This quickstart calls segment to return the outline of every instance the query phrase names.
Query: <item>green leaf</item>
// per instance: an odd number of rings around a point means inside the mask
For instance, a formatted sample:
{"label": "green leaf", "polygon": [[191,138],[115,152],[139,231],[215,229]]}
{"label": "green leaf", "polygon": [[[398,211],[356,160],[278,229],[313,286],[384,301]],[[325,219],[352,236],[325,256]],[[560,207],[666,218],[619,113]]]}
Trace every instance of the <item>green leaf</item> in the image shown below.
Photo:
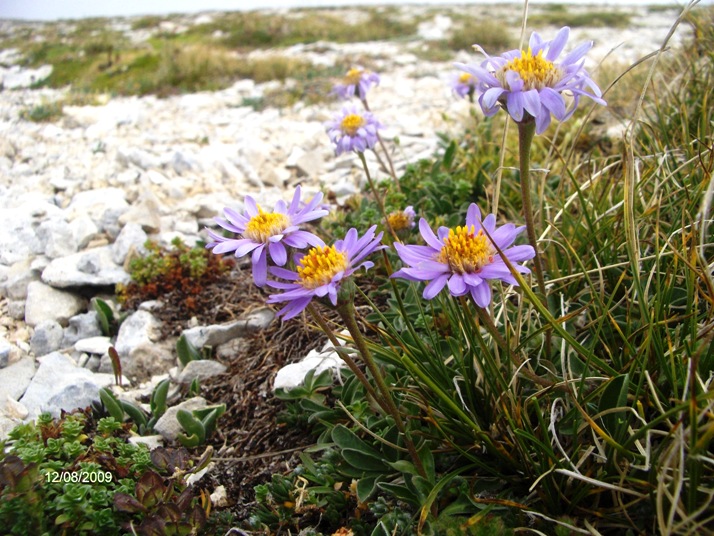
{"label": "green leaf", "polygon": [[190,412],[183,409],[178,409],[176,416],[177,420],[182,427],[190,436],[194,435],[198,437],[201,444],[205,439],[206,436],[204,424]]}
{"label": "green leaf", "polygon": [[[599,412],[605,411],[617,408],[626,408],[629,388],[629,374],[622,374],[614,378],[606,385],[599,403]],[[609,413],[602,417],[603,425],[610,435],[619,443],[624,439],[627,429],[627,419],[623,414],[628,410],[624,409],[622,411]]]}
{"label": "green leaf", "polygon": [[342,449],[349,449],[361,452],[376,459],[381,460],[382,456],[380,452],[370,446],[361,439],[344,425],[338,425],[333,428],[331,434],[332,440]]}
{"label": "green leaf", "polygon": [[188,340],[183,333],[179,338],[176,344],[176,347],[179,360],[184,367],[191,361],[196,360],[200,360],[202,357],[197,348]]}
{"label": "green leaf", "polygon": [[111,416],[119,422],[123,422],[125,414],[119,401],[112,392],[105,388],[100,388],[99,393],[100,399]]}
{"label": "green leaf", "polygon": [[402,500],[416,507],[420,505],[418,497],[403,484],[397,484],[381,482],[376,485],[381,489],[389,493],[399,500]]}
{"label": "green leaf", "polygon": [[376,490],[378,481],[380,477],[378,476],[372,476],[366,477],[360,479],[357,483],[356,489],[358,501],[361,503],[365,503]]}
{"label": "green leaf", "polygon": [[381,458],[371,455],[359,450],[349,449],[342,449],[341,454],[347,463],[358,469],[366,471],[384,471],[387,469],[387,465],[383,462]]}
{"label": "green leaf", "polygon": [[101,330],[103,335],[108,337],[111,336],[111,327],[115,321],[113,311],[109,305],[105,301],[95,297],[92,301],[93,309],[96,311]]}
{"label": "green leaf", "polygon": [[147,423],[147,419],[145,414],[141,409],[130,403],[125,401],[119,401],[123,410],[137,426],[139,428],[145,428]]}
{"label": "green leaf", "polygon": [[452,166],[456,150],[456,142],[452,140],[444,153],[443,162],[444,169],[448,171]]}
{"label": "green leaf", "polygon": [[200,445],[202,442],[197,434],[193,434],[189,436],[185,435],[181,433],[177,433],[177,437],[179,441],[184,447],[189,448],[194,448]]}
{"label": "green leaf", "polygon": [[150,405],[152,416],[156,419],[164,414],[167,408],[166,401],[170,384],[170,380],[167,378],[158,384],[152,393],[150,401]]}

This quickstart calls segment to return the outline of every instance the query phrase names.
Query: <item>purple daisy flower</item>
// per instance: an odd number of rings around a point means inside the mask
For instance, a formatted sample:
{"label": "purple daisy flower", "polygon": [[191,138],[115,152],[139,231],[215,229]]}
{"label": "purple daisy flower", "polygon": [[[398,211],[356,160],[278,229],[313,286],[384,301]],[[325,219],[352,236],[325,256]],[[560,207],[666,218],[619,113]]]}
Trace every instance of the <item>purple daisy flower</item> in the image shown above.
{"label": "purple daisy flower", "polygon": [[312,248],[304,256],[296,255],[297,272],[272,266],[269,271],[275,276],[291,282],[268,281],[268,285],[285,291],[282,293],[269,296],[267,303],[289,302],[277,314],[285,320],[291,319],[301,313],[314,297],[322,298],[327,297],[333,305],[337,306],[338,293],[341,283],[361,267],[368,269],[374,265],[371,261],[359,262],[364,258],[382,247],[380,243],[383,233],[375,234],[376,226],[372,226],[360,239],[355,228],[350,229],[343,240],[336,241],[333,246],[320,246]]}
{"label": "purple daisy flower", "polygon": [[465,98],[473,94],[476,90],[477,80],[473,75],[467,72],[465,72],[454,75],[450,81],[450,85],[454,93],[461,98]]}
{"label": "purple daisy flower", "polygon": [[361,100],[365,100],[368,90],[373,86],[379,85],[380,81],[378,74],[365,69],[361,67],[354,67],[349,70],[340,83],[335,84],[333,88],[333,93],[339,96],[342,100],[347,100],[356,95]]}
{"label": "purple daisy flower", "polygon": [[299,229],[300,224],[320,218],[328,214],[327,210],[319,207],[323,196],[320,192],[306,204],[301,206],[301,190],[298,185],[289,207],[282,199],[277,202],[273,212],[264,212],[251,196],[245,196],[245,215],[228,208],[223,209],[226,219],[214,218],[219,226],[229,231],[240,235],[240,238],[227,238],[208,229],[208,233],[212,240],[206,247],[213,248],[213,253],[219,254],[234,251],[237,258],[252,252],[252,266],[254,282],[258,286],[264,286],[267,279],[267,253],[277,266],[284,266],[287,260],[286,246],[302,249],[308,246],[323,246],[324,242],[313,234]]}
{"label": "purple daisy flower", "polygon": [[[567,42],[570,30],[564,26],[551,41],[544,41],[535,31],[530,38],[528,50],[513,50],[496,57],[488,56],[479,45],[473,46],[488,58],[479,65],[455,64],[460,69],[474,76],[478,81],[477,87],[478,101],[485,115],[490,116],[496,113],[499,107],[504,107],[515,121],[523,122],[535,119],[537,133],[542,133],[550,124],[551,114],[561,121],[568,119],[577,107],[580,97],[585,96],[600,104],[605,105],[600,89],[583,67],[584,56],[593,45],[592,41],[582,43],[561,59],[557,61]],[[573,95],[573,102],[567,110],[563,92]]]}
{"label": "purple daisy flower", "polygon": [[466,225],[451,229],[441,226],[435,235],[423,217],[419,223],[419,229],[427,245],[405,245],[395,242],[398,255],[407,266],[395,272],[392,276],[414,281],[429,281],[423,293],[424,299],[433,299],[446,285],[453,296],[460,296],[470,293],[477,305],[487,308],[492,298],[489,280],[500,280],[513,285],[518,284],[494,246],[498,247],[520,273],[530,273],[529,269],[516,263],[535,257],[535,251],[531,245],[512,245],[518,234],[524,230],[525,226],[518,227],[509,223],[497,228],[495,215],[491,214],[482,220],[480,211],[475,204],[471,204],[467,212]]}
{"label": "purple daisy flower", "polygon": [[407,206],[404,210],[394,211],[387,215],[387,220],[390,227],[396,232],[407,229],[411,229],[415,227],[415,223],[414,221],[416,214],[412,206]]}
{"label": "purple daisy flower", "polygon": [[369,111],[358,111],[354,105],[347,105],[330,121],[325,123],[330,139],[335,145],[336,156],[349,151],[363,152],[374,147],[378,140],[378,130],[383,127]]}

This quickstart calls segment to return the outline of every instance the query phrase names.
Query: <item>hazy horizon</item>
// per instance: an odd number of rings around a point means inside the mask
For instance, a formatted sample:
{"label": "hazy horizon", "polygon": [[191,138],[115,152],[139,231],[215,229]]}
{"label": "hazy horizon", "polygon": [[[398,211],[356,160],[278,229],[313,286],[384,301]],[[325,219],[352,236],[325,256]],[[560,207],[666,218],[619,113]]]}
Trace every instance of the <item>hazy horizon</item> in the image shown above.
{"label": "hazy horizon", "polygon": [[[421,5],[497,4],[512,3],[521,4],[523,0],[418,0],[405,2],[401,0],[200,0],[154,0],[150,2],[146,0],[107,0],[100,2],[93,0],[68,0],[64,2],[53,0],[5,0],[0,6],[0,19],[16,19],[34,21],[43,21],[97,17],[115,17],[149,15],[164,15],[180,13],[197,13],[209,11],[244,11],[266,9],[357,6],[396,5],[412,4]],[[667,0],[633,0],[617,1],[579,0],[577,4],[590,4],[615,6],[622,5],[649,5],[660,4],[682,5],[686,3]],[[573,3],[563,0],[530,0],[532,4],[543,3]],[[714,0],[705,0],[701,4],[710,4]]]}

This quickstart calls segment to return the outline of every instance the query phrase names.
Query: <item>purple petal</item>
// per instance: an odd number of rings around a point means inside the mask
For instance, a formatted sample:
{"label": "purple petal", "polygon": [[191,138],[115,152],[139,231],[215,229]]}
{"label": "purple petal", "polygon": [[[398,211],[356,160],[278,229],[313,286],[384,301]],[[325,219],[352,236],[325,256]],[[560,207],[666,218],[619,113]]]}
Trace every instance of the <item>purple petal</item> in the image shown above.
{"label": "purple petal", "polygon": [[467,287],[463,278],[460,274],[453,274],[448,281],[448,287],[451,294],[455,296],[461,296],[467,292]]}
{"label": "purple petal", "polygon": [[520,91],[516,93],[512,92],[507,95],[507,106],[509,114],[511,115],[516,122],[522,121],[523,117],[524,106],[523,101],[523,95]]}
{"label": "purple petal", "polygon": [[576,62],[580,60],[590,49],[593,45],[593,41],[589,41],[581,44],[572,51],[566,55],[560,63],[560,65],[565,66]]}
{"label": "purple petal", "polygon": [[540,100],[542,105],[552,112],[555,117],[560,121],[562,121],[566,112],[565,103],[561,94],[550,88],[543,88],[540,92]]}
{"label": "purple petal", "polygon": [[425,288],[423,292],[423,298],[428,300],[432,299],[443,289],[447,282],[450,274],[443,274],[429,283]]}
{"label": "purple petal", "polygon": [[284,246],[281,242],[271,242],[268,244],[268,248],[271,258],[276,265],[283,266],[287,261],[287,252]]}
{"label": "purple petal", "polygon": [[283,279],[290,280],[298,280],[299,278],[298,274],[293,271],[278,267],[270,267],[270,273],[275,276]]}
{"label": "purple petal", "polygon": [[566,26],[564,27],[557,33],[555,38],[551,42],[548,51],[546,55],[546,59],[552,62],[556,60],[564,48],[569,38],[570,28]]}
{"label": "purple petal", "polygon": [[295,190],[294,196],[288,209],[288,214],[296,214],[299,210],[300,201],[301,193],[301,188],[299,184]]}
{"label": "purple petal", "polygon": [[244,201],[246,212],[251,218],[259,214],[259,211],[256,202],[252,196],[246,195]]}
{"label": "purple petal", "polygon": [[536,89],[532,89],[523,93],[523,97],[524,107],[527,112],[534,118],[538,116],[540,112],[541,108],[541,104],[538,91]]}
{"label": "purple petal", "polygon": [[252,260],[252,273],[255,285],[259,287],[264,287],[267,279],[267,255],[263,246],[253,251]]}
{"label": "purple petal", "polygon": [[475,287],[471,287],[471,294],[474,300],[479,307],[486,308],[490,304],[491,300],[491,290],[489,285],[485,282]]}
{"label": "purple petal", "polygon": [[443,244],[437,237],[429,226],[427,222],[424,218],[421,218],[419,222],[419,229],[422,236],[427,244],[438,251],[442,250]]}
{"label": "purple petal", "polygon": [[481,101],[482,106],[489,108],[489,109],[494,107],[498,100],[505,91],[505,89],[498,87],[494,87],[487,90],[483,93],[483,97]]}

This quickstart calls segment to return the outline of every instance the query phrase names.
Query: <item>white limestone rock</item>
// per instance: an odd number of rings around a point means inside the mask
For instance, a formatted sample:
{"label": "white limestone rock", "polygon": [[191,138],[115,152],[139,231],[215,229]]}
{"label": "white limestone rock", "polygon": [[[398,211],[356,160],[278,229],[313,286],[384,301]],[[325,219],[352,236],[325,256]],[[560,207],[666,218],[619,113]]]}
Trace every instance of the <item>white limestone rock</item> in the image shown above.
{"label": "white limestone rock", "polygon": [[34,281],[28,284],[27,299],[25,305],[25,322],[31,326],[35,326],[46,320],[52,320],[63,326],[67,326],[71,317],[86,309],[87,301],[74,293],[54,288],[40,281]]}

